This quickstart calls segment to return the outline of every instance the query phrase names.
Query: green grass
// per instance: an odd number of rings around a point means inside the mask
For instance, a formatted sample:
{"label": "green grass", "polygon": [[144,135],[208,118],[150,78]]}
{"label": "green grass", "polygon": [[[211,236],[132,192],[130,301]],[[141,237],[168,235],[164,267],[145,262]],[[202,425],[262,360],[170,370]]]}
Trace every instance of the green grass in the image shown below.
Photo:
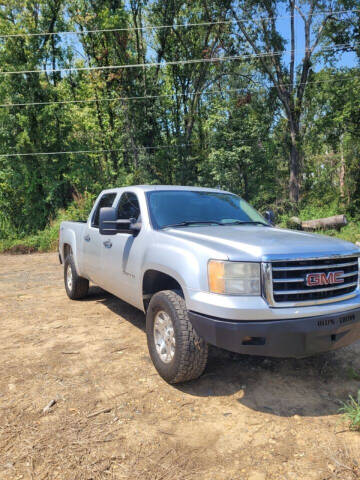
{"label": "green grass", "polygon": [[[351,218],[347,215],[348,224],[339,230],[332,229],[330,230],[320,230],[313,232],[316,233],[339,238],[353,243],[360,242],[360,218]],[[302,208],[297,216],[302,221],[313,219],[322,218],[338,214],[339,213],[331,203],[327,206],[323,206],[322,208],[316,208],[312,205],[308,205],[306,208]],[[285,214],[287,215],[281,215],[277,220],[278,225],[283,228],[295,228],[290,219],[293,215]]]}
{"label": "green grass", "polygon": [[59,228],[61,220],[57,220],[53,222],[43,230],[38,232],[37,234],[26,236],[22,238],[0,240],[0,252],[23,253],[31,253],[37,251],[42,252],[51,251],[55,251],[57,247]]}
{"label": "green grass", "polygon": [[350,430],[360,431],[360,389],[358,392],[357,399],[354,399],[350,394],[347,402],[343,403],[343,407],[341,407],[339,411],[343,414],[344,420],[348,422]]}
{"label": "green grass", "polygon": [[352,367],[348,367],[347,372],[349,379],[353,380],[360,381],[360,370],[358,371],[356,370]]}
{"label": "green grass", "polygon": [[322,232],[323,234],[331,236],[335,236],[338,238],[355,243],[356,242],[360,242],[360,222],[350,221],[348,224],[339,231],[333,230],[326,230]]}

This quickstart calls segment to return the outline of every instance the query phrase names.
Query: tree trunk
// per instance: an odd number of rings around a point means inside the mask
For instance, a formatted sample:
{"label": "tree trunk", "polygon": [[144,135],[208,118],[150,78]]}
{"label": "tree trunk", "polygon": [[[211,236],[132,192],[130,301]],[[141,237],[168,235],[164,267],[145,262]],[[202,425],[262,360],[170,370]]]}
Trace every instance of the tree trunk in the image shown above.
{"label": "tree trunk", "polygon": [[299,200],[300,184],[300,170],[301,154],[299,149],[298,140],[298,135],[295,129],[290,127],[290,137],[291,141],[290,150],[290,169],[289,192],[289,197],[291,202],[297,204]]}
{"label": "tree trunk", "polygon": [[345,215],[338,215],[336,216],[322,218],[313,220],[303,221],[301,222],[301,226],[303,230],[311,230],[326,229],[330,229],[334,228],[339,229],[347,224],[347,220]]}
{"label": "tree trunk", "polygon": [[340,164],[339,181],[340,195],[341,201],[345,201],[345,162],[343,148],[343,135],[341,135],[340,146],[340,155],[341,153]]}

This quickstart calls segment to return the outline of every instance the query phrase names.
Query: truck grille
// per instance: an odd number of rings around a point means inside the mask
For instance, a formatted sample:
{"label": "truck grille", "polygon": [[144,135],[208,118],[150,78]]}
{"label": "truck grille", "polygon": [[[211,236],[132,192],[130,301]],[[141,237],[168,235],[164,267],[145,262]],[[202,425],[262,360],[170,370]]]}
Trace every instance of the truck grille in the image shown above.
{"label": "truck grille", "polygon": [[[275,261],[271,263],[272,271],[272,295],[274,304],[293,303],[303,302],[306,304],[316,303],[320,300],[324,301],[339,297],[353,292],[357,289],[358,283],[359,270],[358,257],[355,256],[351,257],[345,257],[327,258],[312,260],[282,261]],[[338,283],[334,283],[334,278],[337,279]]]}

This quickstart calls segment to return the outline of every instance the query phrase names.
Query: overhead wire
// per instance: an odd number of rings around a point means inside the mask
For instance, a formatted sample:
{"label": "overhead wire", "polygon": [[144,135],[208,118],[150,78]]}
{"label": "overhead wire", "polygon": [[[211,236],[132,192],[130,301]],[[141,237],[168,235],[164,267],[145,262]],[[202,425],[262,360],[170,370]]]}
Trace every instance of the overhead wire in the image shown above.
{"label": "overhead wire", "polygon": [[[289,51],[267,52],[256,54],[216,57],[163,62],[153,62],[138,64],[128,64],[104,66],[80,67],[74,67],[54,69],[11,71],[0,72],[0,75],[43,73],[102,70],[117,69],[140,68],[156,66],[178,65],[217,62],[250,58],[271,57],[294,52],[294,49]],[[235,19],[226,21],[206,22],[166,25],[123,28],[117,29],[103,29],[80,31],[49,32],[35,33],[5,34],[1,34],[0,38],[32,36],[70,34],[76,34],[83,35],[93,33],[97,33],[166,28],[189,27],[234,23]],[[77,103],[105,101],[135,100],[168,97],[181,96],[186,94],[170,94],[166,95],[123,97],[100,99],[94,99],[48,102],[39,102],[12,104],[0,104],[0,107],[6,107]],[[8,153],[4,154],[0,153],[0,157],[10,157],[42,155],[46,155],[50,156],[57,155],[80,154],[98,154],[125,151],[129,149],[103,149],[99,150],[85,150],[45,152]],[[197,146],[194,144],[175,144],[173,145],[165,145],[150,147],[142,147],[129,150],[136,151],[172,148],[180,148],[190,146]],[[314,12],[311,16],[330,14],[332,15],[356,12],[360,11],[358,9],[330,12]],[[225,90],[202,92],[193,92],[188,95],[194,95],[222,93],[239,91],[244,89],[229,89]],[[358,44],[341,44],[323,48],[324,51],[339,48],[351,48]],[[256,19],[260,21],[269,21],[274,19],[289,18],[293,16],[288,16],[284,17],[265,17]],[[327,83],[331,81],[343,81],[340,79],[306,82],[303,82],[307,84],[312,83]],[[249,19],[240,19],[241,22],[249,21]],[[244,142],[238,145],[239,146],[248,144]],[[283,87],[291,84],[282,84]],[[251,144],[257,143],[255,139]],[[305,50],[295,50],[297,52]],[[274,88],[274,86],[269,86],[269,88]]]}
{"label": "overhead wire", "polygon": [[[180,24],[148,25],[137,27],[127,27],[103,29],[79,30],[51,32],[22,32],[14,34],[0,34],[0,38],[32,37],[43,36],[66,35],[83,35],[99,33],[106,33],[132,31],[147,30],[158,30],[172,28],[188,28],[204,26],[239,23],[244,23],[250,21],[259,22],[293,18],[294,15],[287,15],[285,16],[276,16],[260,17],[249,19],[248,17],[237,19],[202,22],[189,22]],[[336,15],[360,12],[360,9],[350,9],[346,10],[313,12],[306,16],[310,17],[325,15]],[[296,11],[295,15],[299,15]]]}
{"label": "overhead wire", "polygon": [[[9,153],[0,153],[0,157],[5,157],[3,158],[12,157],[41,156],[67,155],[72,154],[98,154],[129,151],[132,152],[141,152],[145,150],[155,150],[177,148],[193,147],[199,145],[192,143],[186,143],[182,144],[167,144],[155,146],[143,146],[132,148],[111,149],[89,150],[75,150],[67,151],[45,152],[37,152],[15,153],[17,152]],[[261,148],[264,147],[260,145],[263,140],[255,139],[250,142],[242,142],[238,143],[230,142],[226,142],[227,144],[231,144],[235,146],[257,145]],[[212,147],[218,144],[208,144],[204,146],[207,148]]]}
{"label": "overhead wire", "polygon": [[[185,93],[179,93],[156,95],[133,96],[115,97],[95,98],[72,100],[38,102],[8,103],[0,104],[0,108],[26,107],[35,106],[59,105],[68,104],[97,103],[106,102],[144,100],[148,100],[160,98],[173,98],[185,96],[208,95],[225,94],[246,91],[246,93],[256,92],[258,90],[251,90],[246,87],[242,87],[238,88],[234,88],[218,90],[212,90],[214,89]],[[317,80],[305,82],[299,82],[295,84],[295,87],[302,85],[327,83],[348,81],[354,78],[360,78],[360,71],[358,75],[346,76],[346,78],[340,78],[321,80]],[[251,80],[255,83],[259,84],[260,87],[264,87],[264,89],[275,88],[275,85],[264,85],[257,81]],[[284,87],[293,85],[290,83],[281,83],[277,86]],[[333,76],[335,74],[328,74]]]}
{"label": "overhead wire", "polygon": [[[37,152],[15,153],[5,153],[7,154],[0,153],[0,157],[9,157],[43,155],[53,156],[53,155],[76,154],[97,154],[117,152],[130,150],[131,151],[135,151],[152,150],[172,148],[181,148],[191,146],[196,146],[196,144],[164,144],[166,145],[154,146],[144,146],[127,149],[123,148],[119,149],[84,150],[68,151],[46,152]],[[352,80],[352,78],[347,78],[345,79],[338,79],[313,81],[307,82],[307,84],[328,83],[337,81]],[[233,92],[244,90],[243,88],[241,89],[232,89],[202,92],[204,94],[209,94]],[[170,94],[168,95],[149,96],[139,97],[124,97],[123,100],[146,98],[154,98],[174,96]],[[235,146],[249,145],[250,142],[241,142]],[[253,139],[250,144],[253,144],[261,142],[261,140]],[[195,92],[191,95],[201,94],[201,92]],[[177,94],[176,96],[185,95],[183,94]],[[291,84],[282,84],[286,86]],[[30,104],[22,104],[26,106]],[[208,147],[214,145],[206,145]],[[360,75],[355,77],[360,78]],[[109,99],[110,101],[115,99]],[[0,105],[1,108],[4,105]],[[68,102],[73,103],[74,101]],[[91,101],[96,101],[95,99]]]}
{"label": "overhead wire", "polygon": [[[38,74],[45,74],[78,71],[88,71],[111,70],[115,69],[119,70],[124,69],[140,68],[159,67],[165,67],[169,65],[180,65],[206,63],[213,63],[220,62],[253,58],[262,58],[278,56],[286,54],[296,53],[306,51],[306,49],[298,49],[294,50],[269,52],[265,52],[257,54],[250,54],[230,56],[213,57],[207,58],[182,60],[162,62],[153,62],[134,64],[126,64],[114,65],[79,67],[57,68],[38,70],[30,70],[0,71],[0,75]],[[324,47],[321,51],[325,51],[342,48],[352,48],[360,44],[358,41],[352,44],[341,44]]]}

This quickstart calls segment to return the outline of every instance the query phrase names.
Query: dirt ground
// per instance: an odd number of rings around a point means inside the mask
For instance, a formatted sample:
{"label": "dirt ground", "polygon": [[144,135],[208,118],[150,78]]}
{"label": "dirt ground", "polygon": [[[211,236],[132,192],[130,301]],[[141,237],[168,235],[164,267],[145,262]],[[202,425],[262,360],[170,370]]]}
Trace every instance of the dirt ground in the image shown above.
{"label": "dirt ground", "polygon": [[[25,479],[133,479],[170,480],[179,479],[222,480],[323,480],[328,479],[351,480],[360,478],[360,433],[350,432],[338,413],[341,402],[360,388],[360,382],[349,375],[349,368],[360,370],[360,343],[341,351],[306,360],[277,360],[236,355],[213,348],[204,376],[198,380],[182,386],[169,386],[157,375],[148,357],[143,314],[97,287],[91,287],[88,298],[81,301],[69,301],[63,287],[63,271],[56,254],[0,255],[0,480]],[[54,400],[55,404],[44,413],[43,408]]]}

